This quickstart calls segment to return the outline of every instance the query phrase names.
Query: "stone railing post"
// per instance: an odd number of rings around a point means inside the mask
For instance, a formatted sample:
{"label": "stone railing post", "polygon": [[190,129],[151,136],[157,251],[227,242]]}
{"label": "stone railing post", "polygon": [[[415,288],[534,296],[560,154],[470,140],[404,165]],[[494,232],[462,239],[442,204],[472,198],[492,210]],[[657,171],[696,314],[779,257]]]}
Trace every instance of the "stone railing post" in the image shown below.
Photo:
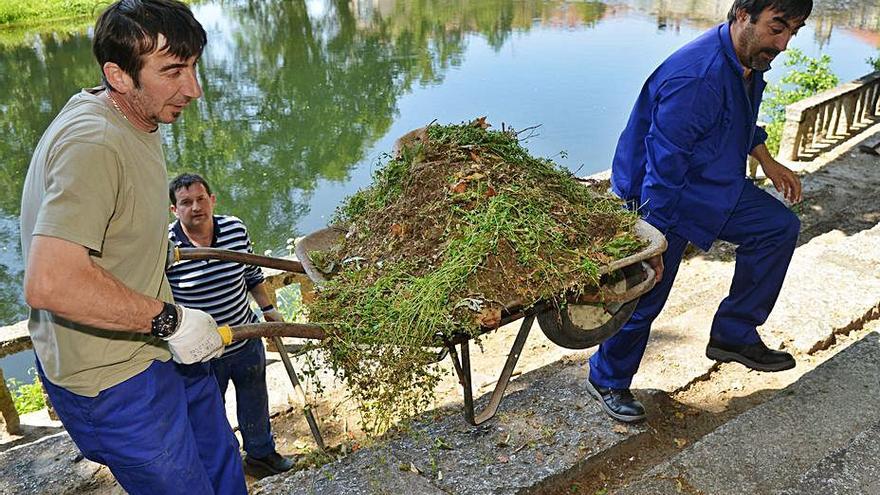
{"label": "stone railing post", "polygon": [[786,120],[783,127],[778,157],[792,161],[808,160],[848,139],[877,121],[880,114],[878,103],[880,96],[880,70],[851,82],[836,87],[790,105],[786,109]]}
{"label": "stone railing post", "polygon": [[8,434],[12,435],[16,435],[20,433],[20,421],[18,413],[14,406],[14,402],[5,380],[2,370],[0,368],[0,413],[3,417],[5,422],[5,428]]}

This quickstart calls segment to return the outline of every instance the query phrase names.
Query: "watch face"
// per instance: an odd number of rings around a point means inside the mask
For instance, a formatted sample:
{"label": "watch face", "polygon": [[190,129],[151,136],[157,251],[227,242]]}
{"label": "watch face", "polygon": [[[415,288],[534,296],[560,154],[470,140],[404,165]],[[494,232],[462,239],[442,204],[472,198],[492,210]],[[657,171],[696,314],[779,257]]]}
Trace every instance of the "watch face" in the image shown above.
{"label": "watch face", "polygon": [[178,318],[177,309],[173,304],[166,303],[161,313],[152,319],[151,334],[159,338],[166,338],[172,335],[177,328]]}

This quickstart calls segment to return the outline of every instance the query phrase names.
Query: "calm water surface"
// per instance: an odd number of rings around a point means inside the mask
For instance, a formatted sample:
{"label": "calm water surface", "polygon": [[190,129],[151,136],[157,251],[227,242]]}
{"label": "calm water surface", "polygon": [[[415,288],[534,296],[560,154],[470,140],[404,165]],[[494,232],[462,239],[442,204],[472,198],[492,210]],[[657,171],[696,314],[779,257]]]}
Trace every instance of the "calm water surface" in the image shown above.
{"label": "calm water surface", "polygon": [[[199,69],[206,96],[187,109],[180,123],[162,128],[170,174],[193,170],[206,176],[217,191],[219,212],[240,216],[249,227],[258,252],[285,253],[286,240],[324,226],[341,200],[364,185],[397,136],[432,121],[457,122],[484,115],[498,128],[502,122],[519,129],[542,125],[526,145],[534,154],[552,157],[581,176],[608,168],[618,135],[644,79],[665,56],[725,17],[729,1],[689,1],[557,2],[497,0],[345,1],[318,0],[269,2],[218,0],[198,3],[193,10],[208,30],[209,42]],[[0,267],[0,324],[12,323],[27,316],[21,295],[22,266],[18,227],[20,194],[31,152],[48,123],[76,89],[97,84],[99,74],[91,56],[89,32],[32,37],[21,43],[0,47]],[[812,56],[827,53],[833,58],[833,70],[845,82],[870,72],[865,59],[877,55],[880,42],[880,0],[817,1],[813,17],[791,44]],[[8,376],[21,376],[8,361],[0,360]],[[783,75],[779,68],[768,77],[772,82]]]}

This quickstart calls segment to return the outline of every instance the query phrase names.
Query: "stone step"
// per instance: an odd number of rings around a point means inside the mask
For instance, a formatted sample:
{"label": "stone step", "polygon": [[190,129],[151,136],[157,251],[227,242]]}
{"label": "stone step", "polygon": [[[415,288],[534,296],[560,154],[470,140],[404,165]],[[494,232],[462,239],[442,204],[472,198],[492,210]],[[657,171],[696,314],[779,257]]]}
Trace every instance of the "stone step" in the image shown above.
{"label": "stone step", "polygon": [[33,495],[86,493],[95,482],[95,477],[102,466],[83,458],[80,452],[66,432],[61,432],[22,446],[12,448],[0,454],[0,494]]}
{"label": "stone step", "polygon": [[860,495],[880,493],[880,462],[880,420],[868,429],[858,435],[845,447],[827,455],[814,467],[805,474],[793,489],[782,491],[786,495],[810,495],[814,494],[833,495]]}
{"label": "stone step", "polygon": [[[866,484],[858,485],[876,487],[876,456],[865,456],[860,464],[860,446],[878,448],[877,436],[870,436],[880,417],[880,390],[877,372],[880,367],[880,334],[872,332],[804,376],[794,384],[781,391],[771,400],[742,414],[650,471],[640,480],[617,492],[621,494],[662,494],[695,493],[734,495],[740,494],[831,493],[823,490],[811,491],[811,483],[830,483],[831,477],[844,474],[840,466],[857,471]],[[874,489],[841,493],[879,493]]]}
{"label": "stone step", "polygon": [[[876,318],[880,310],[880,223],[871,228],[849,236],[836,230],[817,237],[796,250],[779,298],[768,320],[759,330],[764,341],[773,348],[783,347],[797,355],[810,353],[834,343],[836,333],[862,325],[864,321]],[[688,385],[697,377],[708,374],[716,362],[703,357],[713,317],[718,305],[726,294],[733,274],[733,264],[694,259],[682,266],[671,293],[670,302],[687,308],[671,314],[664,310],[654,323],[645,357],[633,384],[634,389],[657,388],[672,392]],[[700,287],[699,292],[693,293],[690,287]],[[713,280],[714,284],[707,284],[705,280]]]}

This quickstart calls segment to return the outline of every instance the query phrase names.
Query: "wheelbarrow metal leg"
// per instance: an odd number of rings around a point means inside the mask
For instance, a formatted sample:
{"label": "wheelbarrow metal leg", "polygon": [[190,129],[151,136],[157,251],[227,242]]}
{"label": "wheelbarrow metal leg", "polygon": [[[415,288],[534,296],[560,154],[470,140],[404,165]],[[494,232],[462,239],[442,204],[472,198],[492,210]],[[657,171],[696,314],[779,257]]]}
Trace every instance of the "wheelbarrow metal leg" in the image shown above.
{"label": "wheelbarrow metal leg", "polygon": [[467,421],[474,426],[479,425],[494,417],[522,351],[535,318],[533,314],[523,319],[520,329],[508,355],[506,362],[488,403],[483,410],[475,414],[473,399],[473,393],[468,341],[461,343],[461,360],[459,358],[454,345],[447,345],[456,372],[463,390],[464,400],[464,415]]}
{"label": "wheelbarrow metal leg", "polygon": [[304,392],[297,377],[296,373],[280,337],[274,336],[272,340],[276,347],[295,391],[303,406],[303,412],[314,440],[321,451],[325,451],[325,445],[320,431]]}

